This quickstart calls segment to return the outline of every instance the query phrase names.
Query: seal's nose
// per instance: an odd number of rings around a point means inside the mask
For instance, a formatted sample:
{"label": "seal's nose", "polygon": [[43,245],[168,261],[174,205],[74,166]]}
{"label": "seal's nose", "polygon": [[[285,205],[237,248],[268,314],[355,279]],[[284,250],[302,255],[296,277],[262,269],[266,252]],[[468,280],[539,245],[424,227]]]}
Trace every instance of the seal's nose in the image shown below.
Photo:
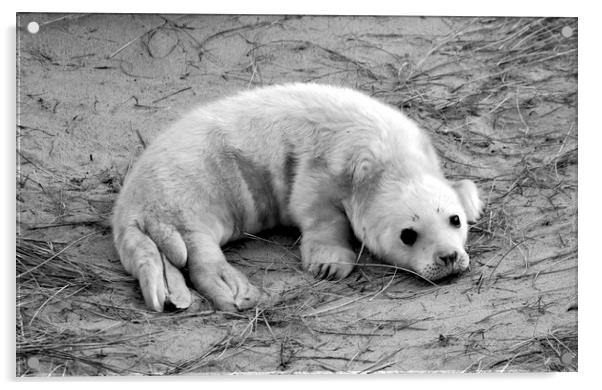
{"label": "seal's nose", "polygon": [[448,265],[453,264],[456,262],[458,255],[456,251],[451,252],[453,253],[449,253],[444,255],[440,255],[439,258],[439,259],[443,261],[445,265]]}

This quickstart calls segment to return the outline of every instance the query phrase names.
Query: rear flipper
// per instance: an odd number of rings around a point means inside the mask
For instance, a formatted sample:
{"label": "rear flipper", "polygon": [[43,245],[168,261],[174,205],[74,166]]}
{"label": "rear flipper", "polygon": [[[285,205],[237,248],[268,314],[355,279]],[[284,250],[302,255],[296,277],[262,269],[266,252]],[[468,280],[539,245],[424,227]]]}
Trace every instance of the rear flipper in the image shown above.
{"label": "rear flipper", "polygon": [[116,243],[122,263],[127,271],[139,280],[140,285],[147,307],[161,313],[165,308],[174,307],[180,309],[184,309],[190,306],[192,299],[191,294],[180,271],[172,263],[185,265],[186,259],[167,259],[159,250],[153,240],[139,229],[137,225],[127,227],[123,233],[117,236]]}
{"label": "rear flipper", "polygon": [[188,235],[185,239],[187,244],[188,254],[188,266],[191,280],[196,290],[211,300],[218,310],[233,312],[245,310],[256,306],[267,297],[248,280],[246,276],[227,262],[219,245],[212,238],[207,235],[197,233]]}
{"label": "rear flipper", "polygon": [[164,305],[164,309],[170,306],[176,309],[187,309],[191,304],[192,299],[190,291],[186,285],[185,281],[181,272],[162,254],[162,261],[164,269],[164,277],[167,293]]}

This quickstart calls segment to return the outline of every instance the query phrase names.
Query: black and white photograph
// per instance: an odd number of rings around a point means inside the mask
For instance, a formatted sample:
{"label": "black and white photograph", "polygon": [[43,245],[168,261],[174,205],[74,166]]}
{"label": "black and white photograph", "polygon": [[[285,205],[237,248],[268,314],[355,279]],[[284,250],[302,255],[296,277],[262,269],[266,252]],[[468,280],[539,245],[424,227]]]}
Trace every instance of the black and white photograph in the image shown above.
{"label": "black and white photograph", "polygon": [[579,371],[578,344],[578,18],[546,15],[538,16],[472,16],[161,13],[16,13],[16,304],[15,325],[16,377],[187,376],[266,374],[541,373]]}

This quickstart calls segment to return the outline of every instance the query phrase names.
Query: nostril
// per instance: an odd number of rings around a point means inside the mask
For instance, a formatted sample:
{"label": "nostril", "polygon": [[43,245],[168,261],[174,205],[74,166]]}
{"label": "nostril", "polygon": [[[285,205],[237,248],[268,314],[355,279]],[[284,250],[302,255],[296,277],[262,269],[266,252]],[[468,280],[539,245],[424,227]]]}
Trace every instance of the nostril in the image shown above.
{"label": "nostril", "polygon": [[447,265],[452,264],[457,260],[457,252],[455,251],[451,253],[443,256],[438,257]]}

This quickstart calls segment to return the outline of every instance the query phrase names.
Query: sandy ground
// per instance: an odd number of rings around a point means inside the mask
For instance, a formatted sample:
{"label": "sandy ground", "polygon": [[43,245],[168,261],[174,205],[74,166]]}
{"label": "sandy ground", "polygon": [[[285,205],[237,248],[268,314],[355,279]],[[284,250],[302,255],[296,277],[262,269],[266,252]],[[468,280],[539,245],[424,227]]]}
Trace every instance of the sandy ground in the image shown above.
{"label": "sandy ground", "polygon": [[[448,371],[577,371],[577,19],[233,16],[21,14],[18,21],[17,238],[17,375],[114,375],[153,374]],[[216,313],[205,299],[195,294],[192,308],[182,312],[157,314],[146,310],[139,288],[122,269],[106,222],[126,170],[156,134],[193,106],[246,88],[289,81],[310,81],[355,87],[402,109],[431,133],[449,177],[475,179],[487,204],[484,217],[471,229],[468,245],[472,260],[472,272],[434,285],[385,266],[363,253],[361,267],[341,282],[317,281],[300,270],[297,232],[276,230],[228,245],[227,258],[274,298],[270,305],[238,314]],[[42,26],[38,34],[27,33],[26,26],[33,19]]]}

